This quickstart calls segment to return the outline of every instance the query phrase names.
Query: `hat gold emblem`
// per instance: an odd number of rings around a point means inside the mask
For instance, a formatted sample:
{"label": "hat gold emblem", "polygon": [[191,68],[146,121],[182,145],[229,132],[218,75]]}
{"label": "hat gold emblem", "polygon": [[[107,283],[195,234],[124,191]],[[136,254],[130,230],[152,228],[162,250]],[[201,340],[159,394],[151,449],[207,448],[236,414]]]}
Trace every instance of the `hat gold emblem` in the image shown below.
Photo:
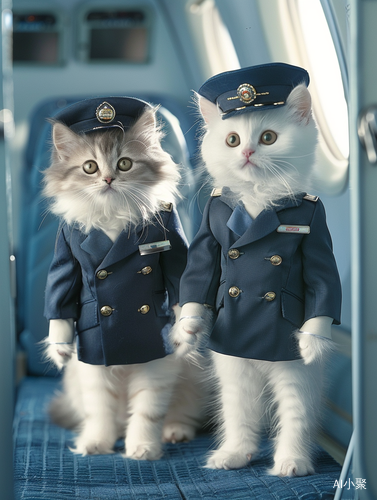
{"label": "hat gold emblem", "polygon": [[[228,97],[227,100],[233,100],[238,99],[242,101],[243,103],[248,104],[252,103],[256,98],[258,96],[265,95],[269,95],[269,92],[257,92],[255,88],[250,84],[246,83],[240,85],[237,89],[237,96],[232,97]],[[260,105],[255,104],[255,106],[262,106],[265,104],[258,104]],[[242,109],[244,108],[239,108]]]}
{"label": "hat gold emblem", "polygon": [[116,113],[114,108],[108,103],[104,102],[96,108],[96,116],[99,122],[104,123],[108,123],[112,121],[115,117]]}
{"label": "hat gold emblem", "polygon": [[240,100],[245,103],[248,104],[252,102],[256,99],[257,95],[257,93],[255,89],[252,85],[246,83],[240,85],[237,90],[237,94]]}

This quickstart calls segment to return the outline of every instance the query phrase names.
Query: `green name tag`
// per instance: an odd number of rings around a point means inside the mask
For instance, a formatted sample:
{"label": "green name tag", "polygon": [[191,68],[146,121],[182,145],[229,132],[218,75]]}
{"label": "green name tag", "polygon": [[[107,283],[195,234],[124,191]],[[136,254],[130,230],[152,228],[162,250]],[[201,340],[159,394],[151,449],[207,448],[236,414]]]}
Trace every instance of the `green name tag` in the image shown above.
{"label": "green name tag", "polygon": [[166,240],[162,241],[154,242],[146,244],[140,245],[139,244],[139,249],[140,255],[146,255],[170,250],[172,248],[169,240]]}

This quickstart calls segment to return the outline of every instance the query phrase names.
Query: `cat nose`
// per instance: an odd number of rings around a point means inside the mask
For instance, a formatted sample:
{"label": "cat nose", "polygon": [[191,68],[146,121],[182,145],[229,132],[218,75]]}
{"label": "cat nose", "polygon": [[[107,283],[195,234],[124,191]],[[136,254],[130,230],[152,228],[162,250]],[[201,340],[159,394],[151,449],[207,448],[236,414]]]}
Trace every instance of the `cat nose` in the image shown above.
{"label": "cat nose", "polygon": [[107,177],[102,179],[104,180],[103,181],[107,183],[109,186],[111,183],[114,179],[115,178]]}
{"label": "cat nose", "polygon": [[251,149],[247,149],[243,150],[242,154],[248,159],[252,154],[254,154],[255,151]]}

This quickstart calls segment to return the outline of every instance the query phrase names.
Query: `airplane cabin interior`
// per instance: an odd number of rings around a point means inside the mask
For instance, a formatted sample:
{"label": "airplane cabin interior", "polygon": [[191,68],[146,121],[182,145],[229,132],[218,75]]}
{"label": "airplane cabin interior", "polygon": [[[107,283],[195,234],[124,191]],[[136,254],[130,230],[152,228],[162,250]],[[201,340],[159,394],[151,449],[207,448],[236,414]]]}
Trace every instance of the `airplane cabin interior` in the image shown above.
{"label": "airplane cabin interior", "polygon": [[[367,0],[2,0],[1,105],[0,174],[0,265],[1,285],[0,414],[0,480],[2,500],[129,499],[276,499],[377,499],[376,461],[376,312],[375,297],[376,265],[375,194],[377,186],[376,107],[375,20],[377,16],[377,1]],[[319,196],[324,205],[342,288],[342,322],[330,330],[336,346],[326,366],[326,382],[314,474],[294,477],[268,475],[272,457],[270,440],[263,438],[259,456],[244,468],[232,470],[205,469],[206,454],[217,445],[213,424],[205,426],[191,442],[163,443],[164,454],[160,460],[135,460],[122,457],[124,442],[118,440],[113,454],[81,455],[71,452],[74,432],[52,424],[47,411],[48,403],[61,386],[61,372],[44,359],[42,342],[48,335],[48,323],[44,315],[46,280],[61,226],[42,192],[44,171],[49,165],[52,151],[51,120],[58,112],[79,101],[98,97],[132,96],[158,107],[157,118],[165,133],[161,146],[180,167],[181,178],[177,208],[189,245],[197,233],[213,187],[204,169],[200,152],[202,127],[195,96],[204,82],[216,74],[277,62],[303,67],[309,72],[313,112],[319,134],[315,175],[310,194]]]}

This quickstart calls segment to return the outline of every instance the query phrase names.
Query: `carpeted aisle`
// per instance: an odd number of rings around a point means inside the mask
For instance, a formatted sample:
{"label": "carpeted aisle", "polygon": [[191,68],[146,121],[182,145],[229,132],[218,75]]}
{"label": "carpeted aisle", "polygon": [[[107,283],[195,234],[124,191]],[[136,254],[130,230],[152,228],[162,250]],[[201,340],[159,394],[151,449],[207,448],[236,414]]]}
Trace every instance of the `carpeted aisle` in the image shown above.
{"label": "carpeted aisle", "polygon": [[74,455],[69,449],[73,434],[50,423],[46,411],[47,404],[58,384],[56,379],[45,377],[25,378],[19,387],[14,426],[15,454],[15,484],[16,500],[26,499],[63,500],[79,499],[102,500],[156,500],[161,499],[182,500],[246,499],[261,500],[308,500],[331,499],[335,495],[334,483],[340,472],[340,466],[323,451],[319,452],[315,475],[302,478],[281,478],[268,476],[266,471],[271,459],[269,445],[265,443],[259,458],[247,468],[236,471],[211,470],[203,468],[207,451],[215,446],[211,435],[202,435],[190,443],[166,445],[163,459],[153,462],[141,462],[123,458],[118,452],[122,452],[122,441],[118,442],[117,452],[111,455],[81,456]]}

